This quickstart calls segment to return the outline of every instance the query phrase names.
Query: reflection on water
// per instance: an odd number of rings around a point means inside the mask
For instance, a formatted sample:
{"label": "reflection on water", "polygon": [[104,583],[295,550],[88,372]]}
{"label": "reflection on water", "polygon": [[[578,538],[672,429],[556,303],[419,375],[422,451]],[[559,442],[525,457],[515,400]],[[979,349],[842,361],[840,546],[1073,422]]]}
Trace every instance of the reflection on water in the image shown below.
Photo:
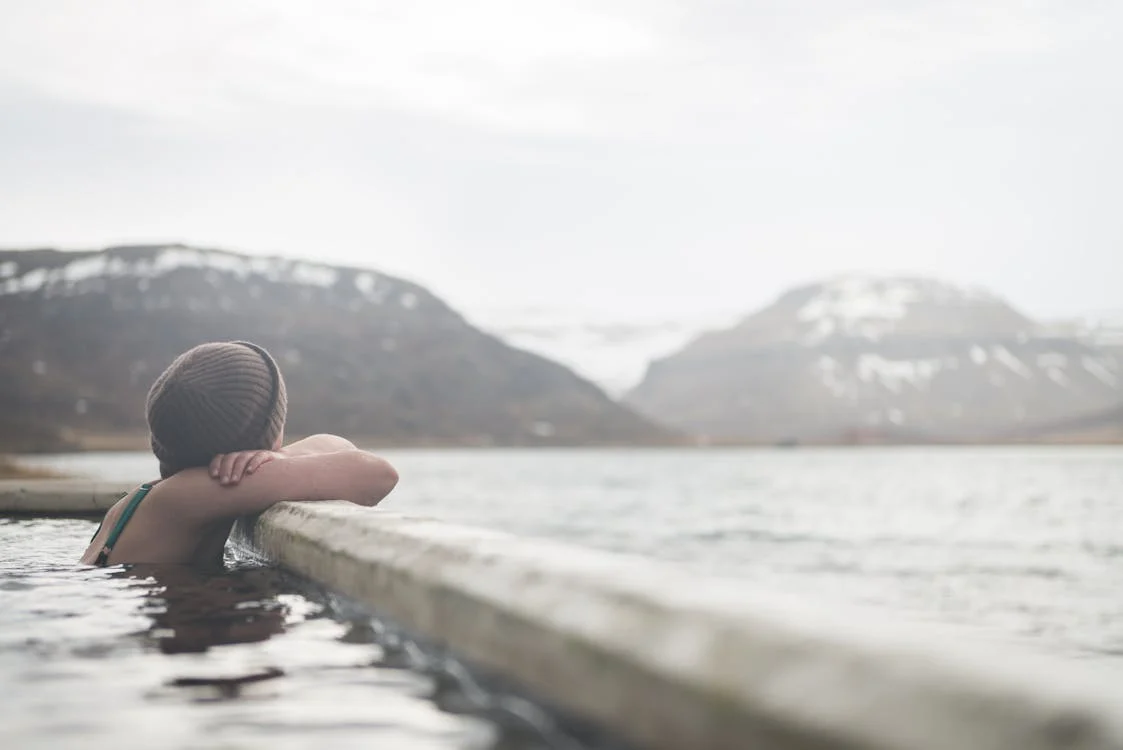
{"label": "reflection on water", "polygon": [[286,611],[278,597],[284,593],[275,572],[264,568],[235,569],[218,574],[209,574],[188,566],[176,565],[133,565],[114,570],[111,576],[132,581],[142,596],[141,611],[153,618],[148,637],[166,654],[205,652],[210,647],[228,644],[260,642],[284,631]]}
{"label": "reflection on water", "polygon": [[552,716],[530,702],[485,690],[458,663],[425,650],[351,604],[277,570],[236,561],[224,571],[205,573],[183,566],[132,565],[99,569],[74,565],[94,526],[84,519],[0,519],[0,692],[0,746],[6,748],[115,747],[307,747],[324,742],[332,747],[441,748],[504,750],[587,747],[569,728],[559,731]]}

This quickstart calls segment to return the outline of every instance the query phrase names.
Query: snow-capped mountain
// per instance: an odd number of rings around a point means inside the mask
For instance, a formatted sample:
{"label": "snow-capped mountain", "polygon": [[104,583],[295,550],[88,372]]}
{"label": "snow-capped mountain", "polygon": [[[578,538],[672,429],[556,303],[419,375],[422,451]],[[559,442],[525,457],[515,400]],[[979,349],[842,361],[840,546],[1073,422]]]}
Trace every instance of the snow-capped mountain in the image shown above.
{"label": "snow-capped mountain", "polygon": [[273,352],[284,370],[290,393],[289,431],[298,434],[332,429],[371,440],[399,443],[543,444],[662,442],[673,438],[666,431],[611,400],[599,389],[558,364],[512,347],[477,329],[422,286],[370,270],[172,245],[113,248],[94,252],[0,251],[0,448],[56,448],[75,437],[143,432],[143,402],[148,385],[176,354],[204,340],[253,339]]}
{"label": "snow-capped mountain", "polygon": [[714,438],[769,441],[908,440],[966,440],[996,438],[1083,415],[1109,410],[1123,402],[1123,359],[1085,336],[1063,335],[1035,323],[991,293],[926,279],[846,277],[795,289],[733,327],[700,335],[677,353],[653,363],[642,383],[627,395],[627,401],[654,418]]}

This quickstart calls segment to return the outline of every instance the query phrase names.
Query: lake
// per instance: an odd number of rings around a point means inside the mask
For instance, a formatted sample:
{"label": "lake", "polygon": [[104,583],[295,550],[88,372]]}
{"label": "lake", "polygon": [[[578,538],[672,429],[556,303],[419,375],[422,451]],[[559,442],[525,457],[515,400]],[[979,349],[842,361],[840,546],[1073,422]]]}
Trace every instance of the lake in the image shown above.
{"label": "lake", "polygon": [[[1123,663],[1123,447],[981,447],[818,449],[404,450],[383,452],[401,472],[401,483],[382,508],[662,559],[702,572],[733,576],[749,587],[797,594],[830,606],[833,602],[883,610],[887,617],[956,623],[1050,651]],[[27,462],[99,479],[140,481],[157,476],[155,460],[147,454],[89,454],[39,456]]]}

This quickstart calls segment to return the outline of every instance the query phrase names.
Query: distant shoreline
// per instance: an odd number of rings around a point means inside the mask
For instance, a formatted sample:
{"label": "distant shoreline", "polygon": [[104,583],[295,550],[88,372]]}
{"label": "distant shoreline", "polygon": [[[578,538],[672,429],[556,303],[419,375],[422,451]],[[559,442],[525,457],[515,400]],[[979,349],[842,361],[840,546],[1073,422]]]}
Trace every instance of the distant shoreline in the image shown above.
{"label": "distant shoreline", "polygon": [[[657,450],[714,450],[748,448],[787,450],[824,448],[989,447],[1048,446],[1123,446],[1123,436],[1112,434],[1100,435],[1090,434],[1075,436],[1050,436],[1033,439],[969,440],[890,440],[868,439],[801,441],[768,441],[700,439],[661,444],[641,443],[490,443],[478,440],[448,441],[426,440],[402,441],[357,437],[351,438],[354,443],[367,450],[600,450],[634,449]],[[34,450],[0,449],[0,476],[12,476],[4,472],[22,470],[12,462],[19,456],[66,454],[148,452],[150,448],[147,435],[139,436],[134,433],[70,436],[65,444]],[[34,478],[29,476],[16,474],[16,478]]]}
{"label": "distant shoreline", "polygon": [[[531,451],[556,450],[585,451],[643,450],[660,451],[668,450],[713,451],[748,449],[782,452],[829,449],[844,450],[929,448],[934,449],[981,448],[1110,448],[1123,446],[1123,439],[1110,440],[1060,441],[1036,441],[912,443],[899,442],[865,443],[805,443],[796,445],[769,443],[734,442],[702,444],[659,445],[485,445],[461,443],[396,443],[355,441],[364,449],[376,451],[409,451],[414,450],[453,451]],[[58,456],[100,453],[146,453],[150,450],[146,442],[140,445],[131,441],[116,444],[100,443],[95,446],[81,446],[45,451],[0,453],[0,479],[59,479],[70,478],[68,474],[23,463],[20,459],[41,456]]]}
{"label": "distant shoreline", "polygon": [[54,479],[67,478],[67,475],[41,468],[23,465],[18,460],[6,455],[0,455],[0,479]]}

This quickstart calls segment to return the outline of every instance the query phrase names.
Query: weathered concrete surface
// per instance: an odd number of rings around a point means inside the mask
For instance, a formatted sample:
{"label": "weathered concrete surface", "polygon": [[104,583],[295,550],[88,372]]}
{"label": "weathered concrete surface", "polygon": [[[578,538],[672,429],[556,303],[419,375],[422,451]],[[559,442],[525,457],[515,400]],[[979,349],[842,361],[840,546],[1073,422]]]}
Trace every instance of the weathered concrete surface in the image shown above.
{"label": "weathered concrete surface", "polygon": [[279,563],[360,600],[477,663],[507,675],[531,691],[576,714],[598,720],[640,746],[681,750],[733,749],[1022,750],[1123,748],[1123,681],[1119,672],[1099,671],[1094,665],[1044,659],[990,644],[970,649],[939,631],[891,629],[852,614],[754,595],[745,583],[698,578],[657,563],[335,503],[285,503],[240,528],[240,539]]}
{"label": "weathered concrete surface", "polygon": [[100,515],[117,501],[124,494],[134,486],[118,482],[100,482],[78,479],[54,480],[24,480],[0,480],[0,513],[17,514],[81,514]]}

